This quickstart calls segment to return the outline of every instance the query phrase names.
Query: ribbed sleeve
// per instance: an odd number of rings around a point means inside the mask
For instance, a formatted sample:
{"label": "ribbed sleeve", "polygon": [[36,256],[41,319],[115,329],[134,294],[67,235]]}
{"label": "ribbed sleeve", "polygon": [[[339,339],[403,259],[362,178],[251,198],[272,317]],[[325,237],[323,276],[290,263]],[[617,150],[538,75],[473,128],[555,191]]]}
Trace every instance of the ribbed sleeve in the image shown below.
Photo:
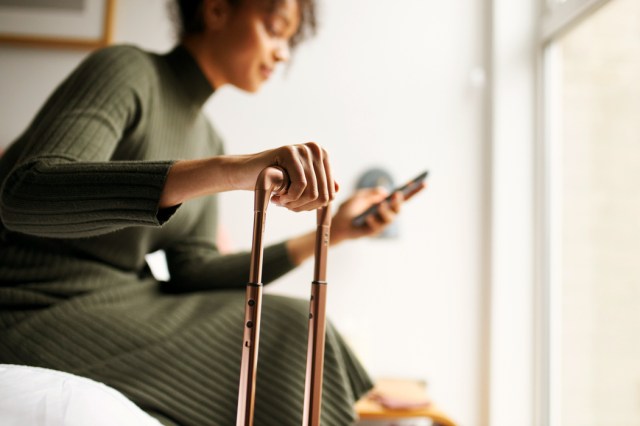
{"label": "ribbed sleeve", "polygon": [[144,106],[152,102],[148,88],[153,72],[149,57],[135,48],[121,47],[102,50],[86,59],[51,96],[23,137],[21,154],[16,165],[4,181],[0,201],[0,209],[4,226],[9,230],[39,236],[65,238],[95,236],[133,225],[159,225],[171,215],[171,211],[158,212],[158,201],[172,161],[151,162],[141,161],[120,162],[111,160],[116,149],[136,150],[136,147],[119,146],[128,134],[133,133],[143,119]]}
{"label": "ribbed sleeve", "polygon": [[[166,258],[171,278],[168,283],[162,283],[165,291],[176,293],[227,288],[244,288],[249,279],[250,259],[250,253],[246,252],[231,254],[221,254],[215,246],[217,226],[217,200],[211,197],[202,201],[205,205],[195,223],[186,235],[177,242],[165,248]],[[295,267],[291,261],[285,243],[279,243],[265,248],[263,259],[263,283],[269,283]]]}
{"label": "ribbed sleeve", "polygon": [[[244,252],[227,255],[222,255],[213,248],[203,246],[199,248],[183,246],[166,251],[171,280],[163,284],[163,290],[173,293],[177,293],[227,288],[244,288],[248,282],[250,265],[250,253]],[[265,248],[263,260],[263,283],[268,284],[293,269],[294,267],[289,257],[285,243],[280,243],[275,245]]]}
{"label": "ribbed sleeve", "polygon": [[2,218],[7,229],[33,235],[51,237],[88,237],[134,225],[162,225],[175,209],[158,210],[158,202],[171,162],[130,162],[84,163],[52,158],[44,158],[25,163],[14,171],[7,180],[2,195]]}

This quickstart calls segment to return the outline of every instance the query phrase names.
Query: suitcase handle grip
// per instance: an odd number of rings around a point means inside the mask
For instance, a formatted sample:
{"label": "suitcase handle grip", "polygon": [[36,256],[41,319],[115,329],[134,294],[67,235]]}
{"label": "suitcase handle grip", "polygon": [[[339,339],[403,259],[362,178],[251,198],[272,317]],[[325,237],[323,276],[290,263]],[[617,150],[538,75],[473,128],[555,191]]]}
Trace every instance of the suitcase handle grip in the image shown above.
{"label": "suitcase handle grip", "polygon": [[254,211],[259,212],[266,212],[268,204],[272,194],[281,194],[286,192],[290,184],[290,180],[288,175],[285,170],[277,166],[271,166],[262,170],[257,179],[255,189],[255,202]]}

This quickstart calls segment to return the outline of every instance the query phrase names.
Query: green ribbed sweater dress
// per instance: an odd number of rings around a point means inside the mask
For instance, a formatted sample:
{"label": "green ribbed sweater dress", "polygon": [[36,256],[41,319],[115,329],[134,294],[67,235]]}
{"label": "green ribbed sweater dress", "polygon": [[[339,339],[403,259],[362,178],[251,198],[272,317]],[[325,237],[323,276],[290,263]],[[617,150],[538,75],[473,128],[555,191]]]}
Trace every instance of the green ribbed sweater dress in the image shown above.
{"label": "green ribbed sweater dress", "polygon": [[[235,425],[244,309],[244,288],[248,278],[249,254],[221,255],[215,246],[217,213],[215,196],[198,198],[173,209],[158,210],[159,197],[172,161],[222,154],[223,144],[202,113],[202,107],[213,91],[189,52],[179,46],[166,55],[155,55],[131,46],[113,46],[93,53],[58,87],[27,129],[0,159],[0,362],[53,368],[98,380],[114,387],[166,425]],[[264,298],[255,424],[284,426],[301,424],[306,352],[308,301],[268,295]],[[323,400],[323,425],[351,425],[354,400],[371,386],[369,378],[334,328],[328,325]],[[267,283],[293,268],[283,243],[265,249],[264,279]],[[145,254],[164,248],[171,276],[169,282],[157,282],[145,264]]]}

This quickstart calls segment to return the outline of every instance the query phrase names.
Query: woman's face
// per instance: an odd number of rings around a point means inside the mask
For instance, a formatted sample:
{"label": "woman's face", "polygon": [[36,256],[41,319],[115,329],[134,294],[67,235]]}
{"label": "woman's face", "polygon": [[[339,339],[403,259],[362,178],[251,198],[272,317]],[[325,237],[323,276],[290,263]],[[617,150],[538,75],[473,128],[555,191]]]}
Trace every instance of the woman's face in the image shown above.
{"label": "woman's face", "polygon": [[241,5],[236,8],[231,8],[224,25],[217,34],[216,47],[214,55],[219,75],[215,85],[229,83],[245,91],[256,92],[269,77],[277,64],[289,60],[289,42],[291,38],[297,31],[300,19],[297,0],[285,0],[277,3],[276,8],[272,6],[274,0],[243,0]]}

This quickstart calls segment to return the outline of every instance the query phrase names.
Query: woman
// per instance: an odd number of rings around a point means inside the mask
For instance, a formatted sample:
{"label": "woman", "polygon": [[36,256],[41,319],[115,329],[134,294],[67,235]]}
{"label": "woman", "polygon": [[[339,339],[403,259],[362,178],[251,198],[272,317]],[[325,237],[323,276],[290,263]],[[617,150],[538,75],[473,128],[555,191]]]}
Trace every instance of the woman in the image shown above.
{"label": "woman", "polygon": [[[292,182],[288,192],[273,201],[295,211],[314,209],[332,200],[337,189],[325,151],[315,143],[288,146],[249,155],[224,155],[222,143],[200,110],[214,90],[228,83],[251,93],[259,89],[278,63],[288,60],[289,50],[314,22],[311,0],[204,0],[178,2],[183,29],[179,45],[166,55],[155,55],[130,46],[113,46],[92,54],[57,88],[22,136],[9,148],[0,161],[1,202],[0,251],[0,362],[41,366],[92,378],[114,387],[164,424],[197,425],[229,425],[235,422],[245,286],[249,261],[247,253],[221,256],[216,247],[216,193],[235,189],[252,190],[260,170],[274,164],[286,169]],[[266,295],[264,304],[255,425],[300,424],[305,368],[308,302]],[[327,327],[323,424],[346,425],[353,421],[353,403],[372,383],[334,328]],[[360,229],[351,227],[351,218],[385,195],[371,190],[343,203],[333,221],[331,243],[379,232],[394,218],[403,200],[398,196]],[[265,249],[264,283],[290,270],[313,253],[313,233]],[[143,256],[160,248],[166,251],[171,280],[160,283],[150,274]]]}

